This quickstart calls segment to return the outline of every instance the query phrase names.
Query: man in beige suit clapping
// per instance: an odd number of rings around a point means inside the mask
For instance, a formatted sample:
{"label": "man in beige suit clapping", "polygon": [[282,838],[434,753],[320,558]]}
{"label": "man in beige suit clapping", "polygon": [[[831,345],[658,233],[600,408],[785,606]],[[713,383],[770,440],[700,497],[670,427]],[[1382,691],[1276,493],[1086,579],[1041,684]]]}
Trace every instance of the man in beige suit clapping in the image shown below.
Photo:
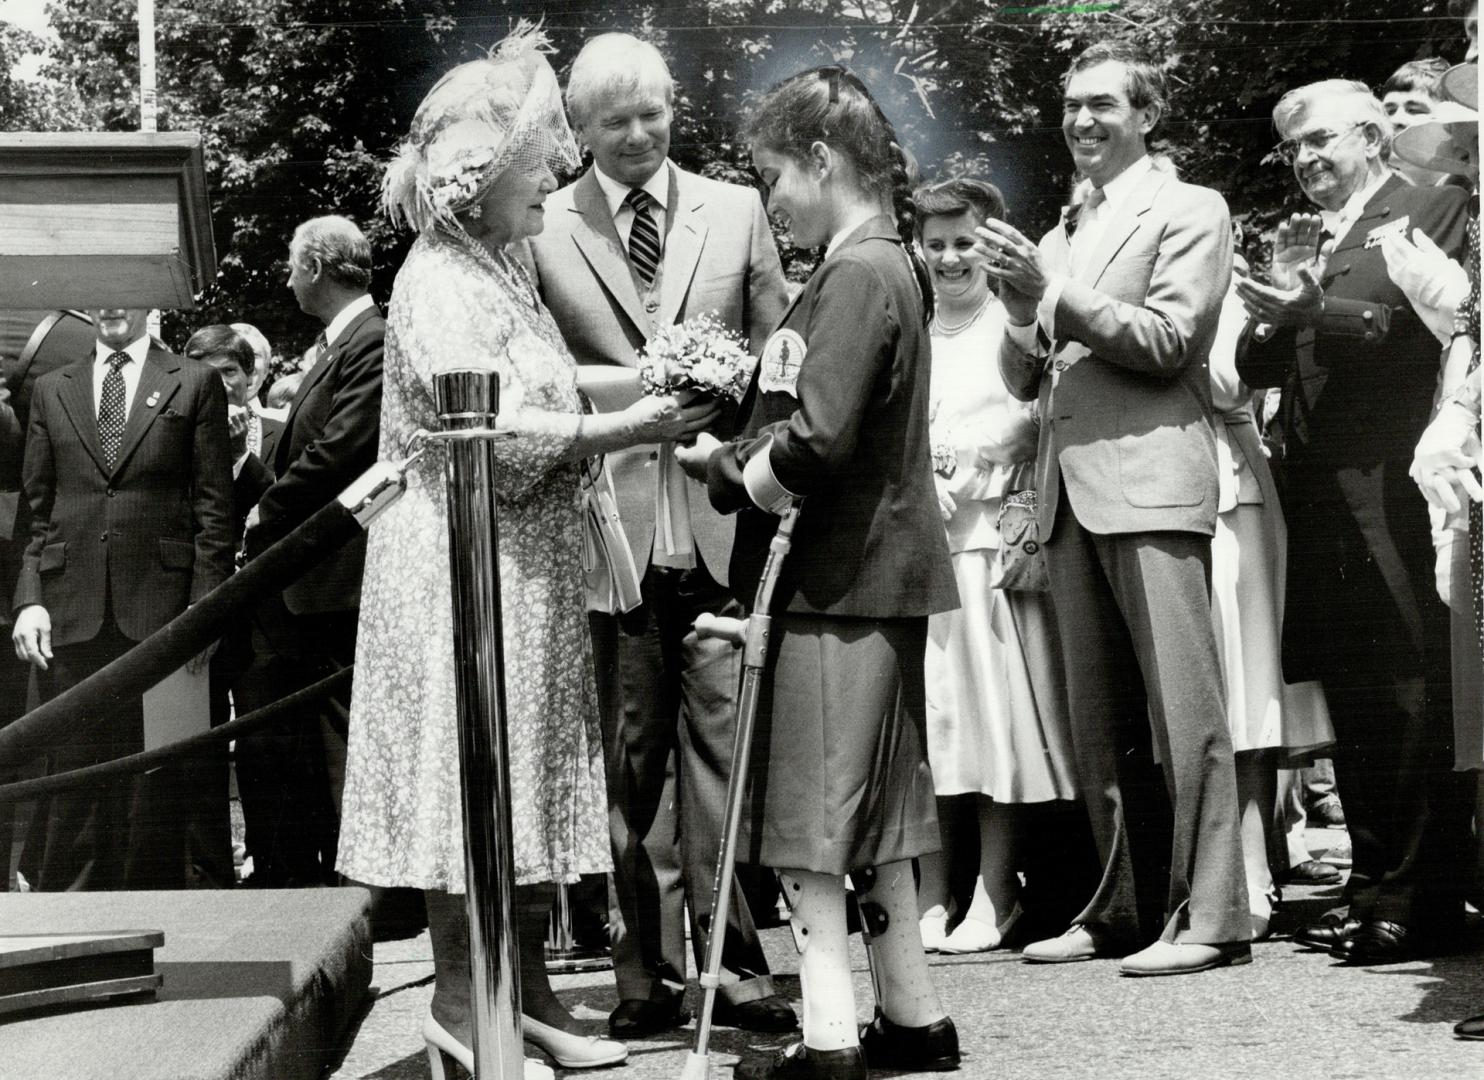
{"label": "man in beige suit clapping", "polygon": [[[1218,490],[1208,357],[1232,263],[1228,211],[1220,194],[1154,170],[1145,142],[1166,107],[1164,76],[1157,64],[1130,46],[1099,44],[1074,60],[1063,82],[1063,133],[1077,170],[1094,185],[1086,202],[1035,245],[1005,223],[987,220],[981,246],[1009,316],[999,364],[1012,395],[1039,402],[1042,423],[1037,468],[1040,531],[1062,638],[1078,771],[1105,871],[1099,887],[1066,935],[1025,947],[1025,959],[1046,964],[1122,955],[1126,975],[1174,975],[1250,961],[1250,926],[1239,836],[1233,756],[1207,594]],[[1163,933],[1148,945],[1134,868],[1156,867],[1168,858]],[[1133,764],[1146,756],[1151,725],[1173,811],[1172,841],[1157,827],[1162,793]]]}
{"label": "man in beige suit clapping", "polygon": [[[711,509],[704,486],[676,477],[670,502],[679,528],[656,528],[656,496],[665,445],[642,445],[607,457],[623,524],[642,578],[642,604],[624,615],[592,614],[605,742],[616,895],[610,920],[620,1004],[609,1020],[614,1036],[638,1037],[682,1024],[686,965],[683,912],[688,899],[698,967],[708,929],[697,920],[709,913],[735,716],[736,658],[729,644],[697,640],[690,626],[700,612],[740,614],[725,585],[734,526]],[[668,161],[673,93],[671,73],[656,48],[625,34],[605,34],[589,41],[574,62],[566,95],[573,126],[594,159],[586,174],[546,200],[546,229],[531,243],[541,293],[578,363],[638,367],[637,353],[656,330],[709,311],[758,348],[781,314],[786,301],[781,265],[757,192],[690,174]],[[767,1031],[792,1030],[795,1015],[775,992],[747,904],[735,896],[716,1022]]]}

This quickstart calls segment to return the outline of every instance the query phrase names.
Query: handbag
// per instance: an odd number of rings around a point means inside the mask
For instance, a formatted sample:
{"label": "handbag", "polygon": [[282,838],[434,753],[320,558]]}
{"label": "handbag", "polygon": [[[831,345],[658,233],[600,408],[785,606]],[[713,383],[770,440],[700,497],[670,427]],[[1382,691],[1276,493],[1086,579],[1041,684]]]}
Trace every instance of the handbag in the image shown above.
{"label": "handbag", "polygon": [[596,473],[590,460],[583,462],[582,505],[582,561],[588,610],[610,614],[620,614],[631,610],[641,603],[640,579],[629,543],[619,518],[616,495],[610,475],[599,457]]}
{"label": "handbag", "polygon": [[1000,540],[990,587],[1009,591],[1044,592],[1049,590],[1049,578],[1039,536],[1037,493],[1033,487],[1007,491],[1002,498],[997,520]]}

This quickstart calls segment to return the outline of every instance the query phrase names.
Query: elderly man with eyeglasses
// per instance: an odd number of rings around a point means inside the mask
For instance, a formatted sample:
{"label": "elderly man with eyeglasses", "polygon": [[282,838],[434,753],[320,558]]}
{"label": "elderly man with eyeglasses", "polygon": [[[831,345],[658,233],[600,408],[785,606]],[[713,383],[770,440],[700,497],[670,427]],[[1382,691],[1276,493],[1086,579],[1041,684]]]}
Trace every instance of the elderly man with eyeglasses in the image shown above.
{"label": "elderly man with eyeglasses", "polygon": [[1449,615],[1433,589],[1433,556],[1426,503],[1407,481],[1412,449],[1429,420],[1438,376],[1439,344],[1388,274],[1382,242],[1390,233],[1412,239],[1421,231],[1452,258],[1462,258],[1468,198],[1459,188],[1414,187],[1386,165],[1392,126],[1380,102],[1361,83],[1327,79],[1287,93],[1274,109],[1274,122],[1283,140],[1277,150],[1318,214],[1295,214],[1278,228],[1268,285],[1248,278],[1236,286],[1249,312],[1245,355],[1237,369],[1250,387],[1283,387],[1284,480],[1289,550],[1283,660],[1287,680],[1322,680],[1337,736],[1333,757],[1355,853],[1344,908],[1297,932],[1296,941],[1354,964],[1388,963],[1450,950],[1460,934],[1463,913],[1460,866],[1467,826],[1467,802],[1452,770]]}

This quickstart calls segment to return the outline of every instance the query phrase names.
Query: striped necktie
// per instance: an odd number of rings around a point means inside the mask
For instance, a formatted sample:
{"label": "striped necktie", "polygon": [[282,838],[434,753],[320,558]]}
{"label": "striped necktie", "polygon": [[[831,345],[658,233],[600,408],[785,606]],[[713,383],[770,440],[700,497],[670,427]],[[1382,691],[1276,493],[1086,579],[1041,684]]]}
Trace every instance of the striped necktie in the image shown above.
{"label": "striped necktie", "polygon": [[120,369],[132,359],[126,352],[113,352],[107,359],[108,369],[102,383],[98,416],[99,438],[107,469],[112,470],[119,452],[126,421],[125,398],[125,381]]}
{"label": "striped necktie", "polygon": [[652,286],[658,270],[661,253],[660,239],[650,207],[654,200],[644,189],[634,188],[626,196],[625,203],[633,209],[633,220],[630,232],[628,252],[631,262],[643,285],[646,289]]}

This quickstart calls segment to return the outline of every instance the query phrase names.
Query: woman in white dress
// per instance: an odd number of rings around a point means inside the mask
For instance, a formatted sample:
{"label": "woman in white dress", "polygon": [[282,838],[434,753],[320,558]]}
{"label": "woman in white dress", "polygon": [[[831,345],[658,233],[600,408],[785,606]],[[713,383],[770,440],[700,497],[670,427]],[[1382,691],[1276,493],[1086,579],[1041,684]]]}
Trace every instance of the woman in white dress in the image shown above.
{"label": "woman in white dress", "polygon": [[[388,310],[380,443],[382,458],[399,457],[412,432],[439,427],[431,389],[438,371],[488,368],[501,377],[501,425],[519,436],[496,444],[496,483],[501,506],[499,568],[502,590],[519,970],[524,1036],[567,1068],[615,1064],[627,1056],[622,1044],[588,1035],[554,995],[545,976],[543,945],[552,885],[610,868],[603,762],[581,561],[579,463],[582,458],[640,443],[685,437],[712,419],[714,406],[682,409],[675,397],[646,397],[621,412],[585,417],[577,391],[575,363],[521,265],[507,249],[543,228],[542,202],[557,186],[552,170],[573,168],[579,160],[541,37],[523,27],[485,59],[458,66],[435,85],[416,112],[408,139],[386,171],[384,201],[390,217],[420,232],[394,284]],[[448,527],[441,453],[434,449],[409,469],[406,495],[371,527],[364,575],[338,866],[355,881],[425,889],[435,968],[435,991],[423,1029],[434,1077],[441,1080],[450,1059],[472,1070],[469,962],[457,734]],[[527,1062],[526,1080],[552,1076],[544,1065]]]}
{"label": "woman in white dress", "polygon": [[[1244,859],[1254,939],[1267,936],[1276,892],[1271,868],[1275,861],[1291,876],[1295,866],[1310,868],[1303,880],[1315,884],[1337,883],[1341,875],[1327,867],[1311,866],[1302,848],[1293,855],[1278,812],[1278,768],[1282,759],[1306,756],[1335,739],[1322,689],[1318,682],[1286,683],[1282,674],[1281,634],[1287,546],[1285,522],[1271,471],[1262,449],[1251,392],[1236,374],[1236,349],[1247,315],[1233,288],[1224,303],[1209,360],[1217,440],[1219,489],[1217,526],[1212,543],[1212,617],[1227,697],[1227,717],[1235,754]],[[1245,263],[1238,255],[1238,273],[1245,273]]]}
{"label": "woman in white dress", "polygon": [[[944,829],[942,852],[921,859],[921,930],[925,948],[954,953],[994,950],[1019,915],[1017,849],[1023,829],[1021,804],[1076,798],[1060,653],[1048,593],[1010,592],[992,587],[1000,538],[996,524],[1003,493],[1029,483],[1038,438],[1034,408],[1009,397],[996,362],[1005,314],[972,250],[976,227],[988,217],[1004,218],[1004,202],[995,186],[973,179],[955,179],[917,190],[918,237],[936,292],[930,391],[930,424],[936,483],[960,597],[960,610],[930,617],[926,661],[928,746],[936,796],[941,800],[972,793],[977,805],[980,841],[973,901],[951,933],[947,871],[965,853],[954,853],[949,829]],[[939,821],[953,820],[945,805]]]}

